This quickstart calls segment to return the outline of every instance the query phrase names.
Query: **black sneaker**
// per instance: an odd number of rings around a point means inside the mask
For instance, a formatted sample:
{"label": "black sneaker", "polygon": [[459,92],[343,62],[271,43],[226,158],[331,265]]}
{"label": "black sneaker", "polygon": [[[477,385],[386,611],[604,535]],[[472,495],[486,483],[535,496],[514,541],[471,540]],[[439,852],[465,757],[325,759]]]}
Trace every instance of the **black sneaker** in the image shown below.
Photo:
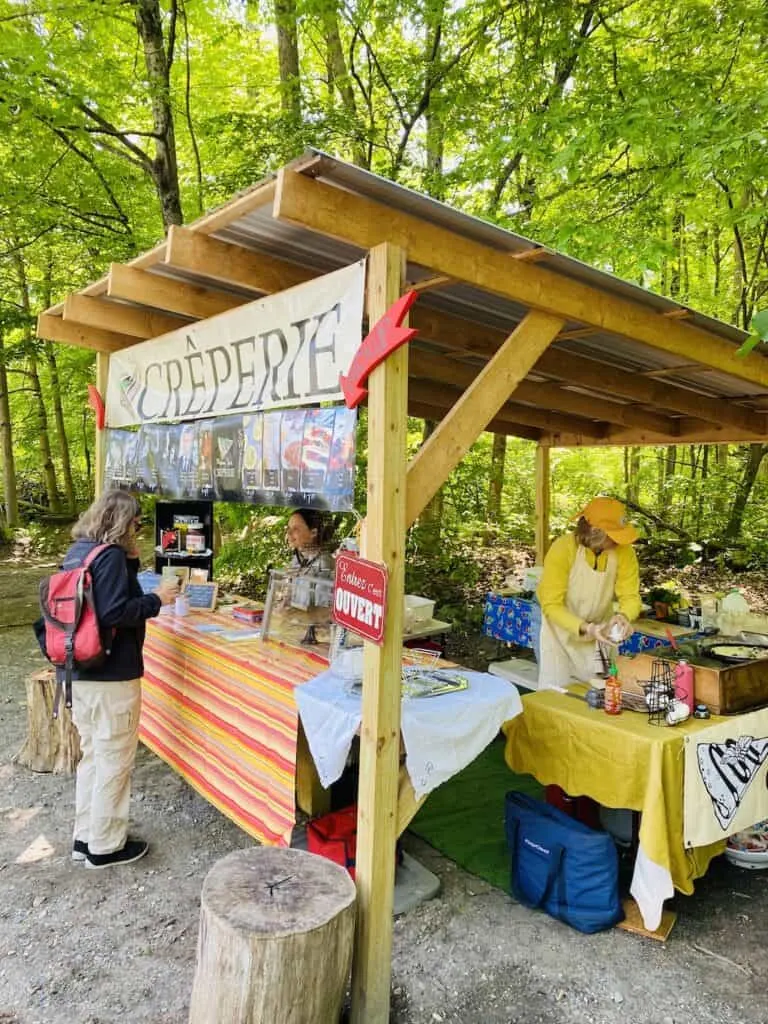
{"label": "black sneaker", "polygon": [[88,849],[87,843],[81,840],[74,840],[72,849],[71,858],[73,862],[83,862],[87,859]]}
{"label": "black sneaker", "polygon": [[99,869],[133,863],[146,855],[149,849],[148,843],[140,840],[128,840],[122,849],[106,854],[96,854],[88,850],[85,868],[92,869]]}

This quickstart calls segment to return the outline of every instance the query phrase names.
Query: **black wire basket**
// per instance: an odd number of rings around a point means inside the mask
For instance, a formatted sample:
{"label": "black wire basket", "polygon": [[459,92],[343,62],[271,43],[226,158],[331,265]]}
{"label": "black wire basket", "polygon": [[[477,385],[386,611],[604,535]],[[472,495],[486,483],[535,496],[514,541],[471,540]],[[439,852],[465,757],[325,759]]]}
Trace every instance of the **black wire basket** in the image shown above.
{"label": "black wire basket", "polygon": [[648,710],[648,718],[649,724],[660,726],[667,725],[667,713],[674,699],[674,665],[668,661],[656,658],[652,663],[651,674],[651,679],[642,683],[646,703]]}

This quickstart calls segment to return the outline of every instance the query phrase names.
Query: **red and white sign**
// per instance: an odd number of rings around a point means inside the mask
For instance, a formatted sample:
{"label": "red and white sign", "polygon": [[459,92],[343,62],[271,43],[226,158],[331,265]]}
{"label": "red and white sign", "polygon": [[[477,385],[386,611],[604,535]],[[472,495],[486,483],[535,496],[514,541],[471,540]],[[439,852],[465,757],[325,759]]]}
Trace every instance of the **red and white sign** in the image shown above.
{"label": "red and white sign", "polygon": [[337,556],[333,610],[333,618],[336,623],[379,645],[383,645],[387,587],[387,566],[363,559],[350,553],[342,552]]}

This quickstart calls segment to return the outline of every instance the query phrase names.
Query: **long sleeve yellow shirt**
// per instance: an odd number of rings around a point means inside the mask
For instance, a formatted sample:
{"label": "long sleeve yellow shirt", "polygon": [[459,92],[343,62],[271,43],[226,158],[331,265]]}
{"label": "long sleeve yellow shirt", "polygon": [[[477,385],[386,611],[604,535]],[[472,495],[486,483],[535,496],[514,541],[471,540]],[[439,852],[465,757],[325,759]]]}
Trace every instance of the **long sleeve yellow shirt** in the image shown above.
{"label": "long sleeve yellow shirt", "polygon": [[[562,626],[577,637],[582,620],[567,608],[566,599],[569,575],[575,559],[578,545],[573,532],[561,536],[553,542],[544,560],[544,571],[536,592],[543,612],[550,622]],[[639,594],[639,568],[636,553],[631,545],[619,545],[615,549],[617,560],[617,572],[615,586],[615,597],[619,605],[619,611],[632,622],[638,617],[641,609],[641,602]],[[607,552],[596,555],[588,549],[584,549],[590,567],[598,571],[605,571],[607,564]]]}

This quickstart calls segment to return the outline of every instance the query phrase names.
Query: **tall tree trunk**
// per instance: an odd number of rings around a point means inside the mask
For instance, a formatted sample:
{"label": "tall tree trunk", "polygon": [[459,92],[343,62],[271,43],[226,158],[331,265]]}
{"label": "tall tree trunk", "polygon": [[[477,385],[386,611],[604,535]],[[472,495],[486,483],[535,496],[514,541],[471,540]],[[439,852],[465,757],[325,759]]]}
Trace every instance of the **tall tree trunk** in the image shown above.
{"label": "tall tree trunk", "polygon": [[[76,497],[72,473],[69,443],[65,426],[59,372],[54,346],[49,340],[43,343],[49,375],[57,438],[57,446],[60,453],[67,511],[73,514],[76,512]],[[43,308],[49,308],[52,303],[51,275],[52,271],[52,258],[48,252],[41,298]]]}
{"label": "tall tree trunk", "polygon": [[21,307],[26,319],[23,330],[25,346],[28,356],[28,373],[32,393],[34,397],[33,414],[36,418],[38,431],[40,464],[50,509],[55,512],[61,511],[61,503],[51,445],[48,423],[48,417],[39,372],[36,345],[31,326],[32,316],[26,269],[20,249],[16,248],[13,255],[13,260],[17,275]]}
{"label": "tall tree trunk", "polygon": [[74,514],[76,510],[76,497],[72,472],[69,445],[65,427],[58,366],[56,360],[54,348],[52,342],[45,342],[44,347],[45,356],[51,385],[51,391],[58,444],[62,467],[62,472],[67,511]]}
{"label": "tall tree trunk", "polygon": [[349,72],[344,54],[339,27],[337,0],[324,0],[321,13],[329,73],[329,83],[331,91],[335,90],[341,99],[342,105],[349,122],[350,144],[353,162],[360,167],[369,168],[370,164],[369,154],[362,138],[352,77]]}
{"label": "tall tree trunk", "polygon": [[426,126],[426,188],[431,195],[440,200],[444,199],[445,191],[443,172],[444,148],[444,126],[440,108],[440,88],[433,83],[439,80],[442,31],[445,4],[445,0],[429,0],[425,12],[425,62],[427,81],[425,85],[425,94],[429,96],[429,102],[425,112]]}
{"label": "tall tree trunk", "polygon": [[146,68],[148,76],[155,138],[155,155],[151,163],[153,181],[160,201],[164,227],[184,223],[180,192],[174,122],[170,86],[170,72],[174,57],[177,11],[177,0],[171,0],[169,17],[167,51],[163,28],[163,16],[159,0],[131,0],[134,10],[136,27],[143,46]]}
{"label": "tall tree trunk", "polygon": [[749,444],[744,470],[735,495],[728,523],[725,530],[724,539],[729,542],[735,542],[740,536],[742,528],[744,514],[752,489],[763,459],[768,451],[768,445],[757,443]]}
{"label": "tall tree trunk", "polygon": [[295,150],[301,133],[302,115],[298,31],[296,0],[274,0],[275,22],[277,32],[281,109],[290,126],[291,136],[286,141],[286,151]]}
{"label": "tall tree trunk", "polygon": [[2,469],[3,491],[5,510],[5,523],[8,527],[15,528],[19,522],[15,465],[7,372],[5,359],[4,340],[2,332],[0,332],[0,453],[2,457]]}
{"label": "tall tree trunk", "polygon": [[637,446],[632,446],[624,448],[624,457],[625,489],[627,500],[637,503],[639,502],[639,476],[641,457],[641,449]]}
{"label": "tall tree trunk", "polygon": [[501,516],[501,503],[504,483],[505,463],[507,440],[507,436],[503,434],[494,434],[491,460],[487,508],[487,520],[492,523],[498,524]]}

